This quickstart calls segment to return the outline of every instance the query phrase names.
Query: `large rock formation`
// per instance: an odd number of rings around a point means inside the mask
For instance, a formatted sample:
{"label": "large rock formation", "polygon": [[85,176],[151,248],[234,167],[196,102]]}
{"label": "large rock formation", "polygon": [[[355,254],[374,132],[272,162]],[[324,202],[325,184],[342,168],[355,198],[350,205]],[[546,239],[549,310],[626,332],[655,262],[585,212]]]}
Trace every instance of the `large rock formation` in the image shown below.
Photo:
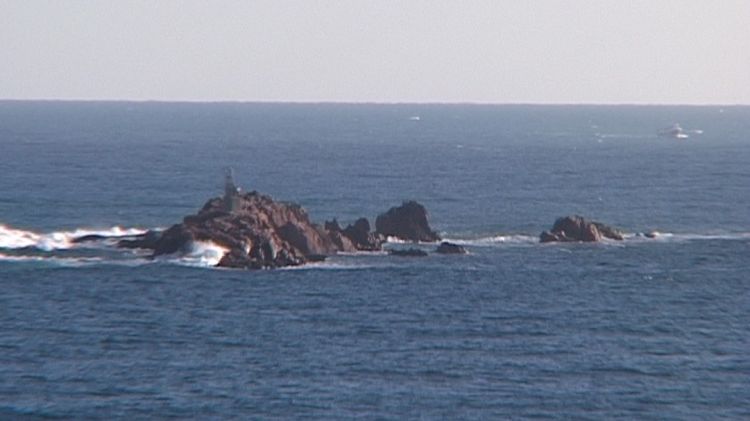
{"label": "large rock formation", "polygon": [[623,240],[623,234],[618,230],[601,223],[587,220],[581,216],[575,215],[558,218],[555,222],[551,231],[543,231],[540,236],[540,241],[544,243],[549,242],[594,242],[599,241],[605,238],[616,240]]}
{"label": "large rock formation", "polygon": [[182,223],[174,225],[165,231],[154,245],[154,256],[184,251],[195,242],[209,241],[228,250],[218,266],[256,268],[290,266],[302,264],[311,260],[319,260],[319,256],[329,255],[341,251],[353,251],[357,250],[351,241],[342,241],[336,242],[330,232],[311,222],[305,210],[300,205],[277,202],[267,196],[255,192],[232,195],[233,205],[229,207],[221,197],[209,200],[197,214],[185,217]]}
{"label": "large rock formation", "polygon": [[[186,216],[181,223],[174,225],[162,233],[151,231],[143,235],[120,240],[118,247],[152,249],[154,257],[181,252],[188,253],[200,242],[209,242],[225,250],[217,266],[239,268],[269,268],[299,265],[307,262],[324,260],[326,256],[340,252],[369,251],[381,250],[387,234],[414,241],[434,241],[440,238],[428,227],[425,208],[415,202],[405,202],[403,206],[392,209],[377,218],[383,233],[371,232],[369,221],[364,217],[343,229],[335,219],[322,227],[311,222],[306,211],[298,204],[277,202],[270,197],[256,192],[242,193],[234,182],[232,170],[227,168],[225,180],[225,192],[223,197],[210,199],[197,214]],[[100,238],[81,238],[80,241],[96,241]]]}
{"label": "large rock formation", "polygon": [[[260,269],[299,265],[309,262],[322,260],[327,256],[341,252],[368,251],[380,251],[385,240],[383,233],[371,232],[370,222],[364,217],[342,229],[335,219],[321,226],[311,222],[306,211],[297,204],[274,201],[271,197],[256,192],[244,193],[233,187],[224,197],[210,199],[197,214],[186,216],[181,223],[172,226],[163,232],[150,231],[143,235],[119,241],[118,246],[125,248],[141,248],[153,250],[153,256],[190,252],[196,243],[209,242],[227,250],[217,265],[223,267]],[[395,218],[388,223],[397,226],[396,230],[387,230],[388,234],[415,241],[432,241],[436,236],[427,226],[425,208],[414,202],[409,202],[400,208],[394,208],[384,215]]]}
{"label": "large rock formation", "polygon": [[385,213],[380,215],[376,219],[376,233],[386,237],[396,237],[404,240],[418,242],[433,242],[441,240],[439,235],[432,230],[429,225],[427,219],[427,211],[422,205],[414,201],[408,201],[397,207],[393,207]]}
{"label": "large rock formation", "polygon": [[217,266],[248,268],[268,268],[299,265],[311,261],[319,261],[325,256],[343,251],[350,252],[361,250],[379,250],[382,243],[380,237],[369,231],[369,224],[366,219],[362,219],[342,230],[335,220],[322,227],[311,222],[306,211],[298,205],[273,201],[271,197],[254,192],[232,194],[232,207],[224,203],[227,197],[210,199],[197,214],[186,216],[182,223],[174,225],[165,231],[155,241],[151,235],[141,241],[123,242],[119,246],[150,248],[154,250],[154,256],[188,251],[195,242],[209,241],[228,250]]}

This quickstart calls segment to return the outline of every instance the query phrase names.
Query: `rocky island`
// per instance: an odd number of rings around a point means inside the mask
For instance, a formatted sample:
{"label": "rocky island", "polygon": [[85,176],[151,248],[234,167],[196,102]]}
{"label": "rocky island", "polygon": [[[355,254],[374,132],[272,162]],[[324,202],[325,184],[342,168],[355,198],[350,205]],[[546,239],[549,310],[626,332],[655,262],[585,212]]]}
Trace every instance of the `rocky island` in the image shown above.
{"label": "rocky island", "polygon": [[[321,225],[313,222],[306,211],[298,204],[278,201],[256,191],[243,192],[235,185],[231,171],[227,171],[224,196],[209,199],[196,214],[185,216],[182,222],[174,225],[162,232],[150,231],[141,235],[120,240],[117,245],[123,248],[151,249],[153,257],[178,253],[188,253],[196,243],[209,242],[223,249],[223,255],[216,266],[249,269],[275,268],[300,265],[321,260],[341,252],[381,251],[390,237],[413,243],[438,243],[442,239],[429,225],[427,212],[424,206],[414,201],[407,201],[377,216],[374,232],[368,219],[363,217],[343,228],[335,218]],[[618,229],[575,215],[557,218],[551,230],[540,233],[540,242],[595,242],[603,239],[624,240],[623,233]],[[392,248],[388,250],[389,255],[407,257],[423,257],[429,254],[421,248]],[[440,254],[466,254],[468,250],[457,244],[442,241],[433,252]],[[100,241],[99,235],[80,237],[73,242]]]}
{"label": "rocky island", "polygon": [[367,218],[361,218],[343,229],[335,219],[320,225],[312,222],[304,209],[298,204],[275,201],[269,196],[255,192],[242,192],[235,184],[230,170],[226,175],[224,196],[210,199],[196,214],[186,216],[181,223],[175,224],[162,233],[151,232],[132,240],[124,240],[119,243],[120,247],[152,249],[154,257],[162,255],[188,251],[195,242],[210,242],[227,250],[217,266],[222,267],[256,269],[295,266],[314,261],[319,261],[338,252],[379,251],[388,237],[396,237],[408,241],[439,241],[439,236],[429,227],[425,207],[413,201],[404,202],[402,206],[392,208],[377,218],[377,229],[373,232]]}

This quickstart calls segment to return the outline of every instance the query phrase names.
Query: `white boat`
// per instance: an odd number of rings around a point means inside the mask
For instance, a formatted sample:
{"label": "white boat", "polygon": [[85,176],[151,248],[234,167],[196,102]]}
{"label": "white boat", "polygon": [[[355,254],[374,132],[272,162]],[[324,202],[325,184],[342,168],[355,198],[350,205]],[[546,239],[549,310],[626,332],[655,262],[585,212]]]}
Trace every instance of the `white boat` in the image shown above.
{"label": "white boat", "polygon": [[685,130],[681,128],[678,123],[674,123],[671,127],[663,129],[658,132],[658,135],[664,137],[670,137],[680,139],[688,138],[689,136]]}

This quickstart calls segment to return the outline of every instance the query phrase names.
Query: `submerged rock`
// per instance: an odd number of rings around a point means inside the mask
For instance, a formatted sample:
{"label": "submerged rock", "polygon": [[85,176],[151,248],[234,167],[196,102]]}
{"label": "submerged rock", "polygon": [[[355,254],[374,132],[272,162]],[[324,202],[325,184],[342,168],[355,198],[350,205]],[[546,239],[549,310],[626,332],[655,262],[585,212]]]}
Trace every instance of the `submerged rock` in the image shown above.
{"label": "submerged rock", "polygon": [[420,204],[414,201],[408,201],[397,207],[393,207],[385,213],[380,215],[376,219],[376,232],[385,237],[396,237],[406,241],[421,242],[433,242],[441,240],[439,235],[432,230],[428,223],[428,215],[426,209]]}
{"label": "submerged rock", "polygon": [[604,238],[616,240],[623,240],[623,235],[621,231],[601,223],[589,220],[577,215],[558,218],[555,222],[551,231],[543,231],[540,235],[540,242],[544,243],[549,242],[593,242],[600,241]]}
{"label": "submerged rock", "polygon": [[105,240],[111,238],[112,236],[101,235],[97,234],[88,234],[90,235],[85,235],[78,237],[73,238],[70,243],[76,244],[89,242],[93,242]]}
{"label": "submerged rock", "polygon": [[160,231],[154,230],[150,230],[145,233],[140,235],[133,236],[132,239],[123,239],[117,242],[117,247],[124,248],[132,248],[155,249],[156,245],[162,234]]}
{"label": "submerged rock", "polygon": [[442,254],[466,254],[467,250],[463,247],[459,245],[453,243],[447,242],[443,242],[437,247],[436,252]]}
{"label": "submerged rock", "polygon": [[406,249],[394,249],[387,251],[390,255],[402,257],[423,257],[428,256],[428,253],[423,250],[414,248],[410,248]]}
{"label": "submerged rock", "polygon": [[71,240],[71,243],[76,244],[105,241],[110,240],[117,240],[117,246],[124,248],[153,248],[153,244],[160,234],[159,231],[150,230],[145,233],[136,235],[130,234],[89,234],[76,237]]}

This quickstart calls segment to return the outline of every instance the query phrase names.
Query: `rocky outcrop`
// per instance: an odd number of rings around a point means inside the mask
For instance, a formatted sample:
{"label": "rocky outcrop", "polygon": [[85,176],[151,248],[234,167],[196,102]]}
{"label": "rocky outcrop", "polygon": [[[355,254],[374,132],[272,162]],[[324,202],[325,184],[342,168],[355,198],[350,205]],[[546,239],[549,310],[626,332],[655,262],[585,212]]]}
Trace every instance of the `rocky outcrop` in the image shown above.
{"label": "rocky outcrop", "polygon": [[420,204],[414,201],[408,201],[397,207],[393,207],[385,213],[380,215],[376,219],[376,233],[386,237],[396,237],[403,240],[417,242],[433,242],[441,240],[439,235],[431,229],[428,223],[428,215],[426,209]]}
{"label": "rocky outcrop", "polygon": [[552,230],[541,232],[540,239],[541,243],[552,242],[593,242],[600,241],[604,238],[616,240],[623,240],[623,235],[621,231],[598,222],[590,221],[578,215],[573,215],[559,218],[555,221]]}
{"label": "rocky outcrop", "polygon": [[336,244],[341,245],[342,248],[346,248],[346,244],[349,243],[357,250],[364,251],[377,251],[381,249],[385,239],[382,235],[372,232],[369,221],[365,218],[359,218],[354,224],[350,224],[346,228],[342,229],[336,219],[332,221],[327,221],[324,226],[326,230],[332,238]]}
{"label": "rocky outcrop", "polygon": [[465,248],[459,245],[453,243],[447,242],[443,242],[437,247],[436,252],[442,254],[466,254],[467,252]]}
{"label": "rocky outcrop", "polygon": [[341,228],[337,220],[333,219],[332,221],[326,221],[324,225],[324,229],[329,235],[331,239],[338,248],[342,250],[356,249],[354,243],[343,233]]}

